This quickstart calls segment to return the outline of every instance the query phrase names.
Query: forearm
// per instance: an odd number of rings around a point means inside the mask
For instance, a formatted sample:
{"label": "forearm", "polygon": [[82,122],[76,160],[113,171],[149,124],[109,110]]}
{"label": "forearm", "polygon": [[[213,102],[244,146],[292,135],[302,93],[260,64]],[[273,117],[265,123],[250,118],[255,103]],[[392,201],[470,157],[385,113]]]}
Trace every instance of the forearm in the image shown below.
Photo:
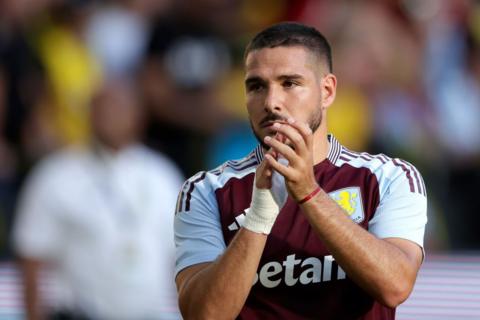
{"label": "forearm", "polygon": [[223,255],[214,262],[191,276],[179,289],[179,300],[180,308],[185,319],[233,319],[239,314],[251,289],[262,253],[267,239],[266,235],[255,233],[242,228],[238,232]]}
{"label": "forearm", "polygon": [[[407,240],[395,238],[385,239],[379,239],[353,222],[346,214],[343,209],[322,190],[310,199],[311,193],[318,186],[312,169],[314,164],[324,159],[319,154],[314,162],[314,136],[310,126],[304,123],[291,118],[285,123],[274,123],[273,128],[285,136],[290,143],[283,142],[275,138],[265,137],[264,142],[288,160],[288,166],[283,165],[266,153],[265,158],[272,167],[284,177],[287,189],[292,198],[302,202],[308,200],[301,205],[303,212],[318,236],[325,244],[332,255],[352,280],[379,301],[388,306],[394,307],[407,298],[412,289],[421,260],[421,250],[417,245]],[[323,139],[322,134],[318,132],[317,139]],[[319,142],[316,146],[321,148],[323,144]],[[328,156],[324,145],[324,156]]]}
{"label": "forearm", "polygon": [[385,240],[379,239],[353,222],[337,204],[322,190],[316,197],[302,206],[303,211],[318,236],[325,244],[338,263],[344,270],[350,278],[379,301],[386,305],[393,307],[405,300],[412,289],[416,276],[417,268],[414,261],[409,260],[408,256],[399,248]]}

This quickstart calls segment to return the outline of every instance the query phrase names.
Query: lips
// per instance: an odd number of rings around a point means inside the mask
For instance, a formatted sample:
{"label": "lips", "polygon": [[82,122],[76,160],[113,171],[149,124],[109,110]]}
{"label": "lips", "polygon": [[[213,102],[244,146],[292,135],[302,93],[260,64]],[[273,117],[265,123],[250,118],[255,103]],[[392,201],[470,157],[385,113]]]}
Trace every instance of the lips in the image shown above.
{"label": "lips", "polygon": [[271,126],[275,123],[284,123],[286,122],[286,118],[278,114],[270,114],[263,118],[261,122],[260,123],[260,127],[262,128],[266,128]]}
{"label": "lips", "polygon": [[266,128],[271,126],[275,123],[280,122],[278,121],[265,121],[267,122],[263,122],[261,125],[262,128]]}
{"label": "lips", "polygon": [[276,123],[285,124],[286,122],[286,121],[282,119],[277,119],[279,120],[265,120],[260,123],[261,128],[266,128],[271,126]]}

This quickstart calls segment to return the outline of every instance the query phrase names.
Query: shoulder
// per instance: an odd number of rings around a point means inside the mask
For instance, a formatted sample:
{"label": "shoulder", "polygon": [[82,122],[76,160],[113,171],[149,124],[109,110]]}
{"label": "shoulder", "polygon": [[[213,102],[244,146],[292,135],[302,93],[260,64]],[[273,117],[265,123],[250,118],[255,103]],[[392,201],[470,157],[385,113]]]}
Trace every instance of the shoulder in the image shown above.
{"label": "shoulder", "polygon": [[233,179],[242,179],[248,175],[254,173],[259,162],[257,153],[254,150],[246,156],[237,160],[230,160],[211,170],[207,171],[201,171],[194,175],[184,182],[179,195],[179,209],[185,208],[189,209],[189,204],[192,196],[196,196],[206,201],[214,201],[215,197],[214,196],[215,191],[224,187],[227,183]]}
{"label": "shoulder", "polygon": [[41,201],[38,199],[49,199],[54,198],[58,201],[65,196],[67,196],[72,187],[78,185],[85,175],[84,164],[89,159],[84,149],[77,147],[70,147],[52,153],[44,157],[35,164],[28,174],[21,187],[20,202],[29,201]]}
{"label": "shoulder", "polygon": [[385,189],[393,185],[393,184],[402,186],[412,193],[417,193],[426,196],[426,189],[421,174],[414,165],[400,158],[393,158],[383,154],[377,154],[373,155],[366,152],[356,152],[343,147],[337,162],[336,165],[340,167],[347,165],[356,168],[365,168],[375,175],[379,183],[380,189]]}
{"label": "shoulder", "polygon": [[75,172],[77,168],[81,167],[83,162],[87,161],[87,153],[83,147],[69,147],[64,149],[56,151],[50,154],[45,156],[38,161],[32,169],[30,175],[36,177],[49,178],[53,179],[64,176],[69,173]]}
{"label": "shoulder", "polygon": [[208,173],[212,179],[216,182],[214,186],[216,190],[217,189],[225,185],[229,180],[234,179],[241,179],[247,175],[255,171],[260,161],[259,161],[257,153],[254,150],[244,157],[240,159],[234,160],[230,160],[226,162],[214,169],[209,171]]}
{"label": "shoulder", "polygon": [[163,176],[170,176],[173,178],[183,180],[183,176],[179,168],[170,158],[165,155],[154,150],[142,144],[137,145],[133,146],[128,150],[129,155],[135,163],[143,165],[141,166],[154,174],[160,174]]}
{"label": "shoulder", "polygon": [[237,160],[230,160],[215,168],[209,171],[201,171],[186,181],[187,185],[200,184],[209,185],[214,190],[223,187],[230,179],[241,179],[250,173],[254,172],[259,162],[254,151],[253,151],[246,156]]}

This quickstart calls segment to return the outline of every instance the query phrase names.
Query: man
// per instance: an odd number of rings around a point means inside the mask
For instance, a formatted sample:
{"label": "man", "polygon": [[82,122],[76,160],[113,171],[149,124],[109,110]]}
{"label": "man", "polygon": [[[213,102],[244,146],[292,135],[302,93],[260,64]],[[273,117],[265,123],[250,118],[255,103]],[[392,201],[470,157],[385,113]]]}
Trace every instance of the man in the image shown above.
{"label": "man", "polygon": [[280,23],[259,33],[248,46],[245,54],[247,106],[253,130],[261,145],[241,161],[230,161],[212,171],[199,173],[185,183],[180,193],[175,221],[175,233],[177,250],[176,277],[181,312],[186,319],[333,319],[394,319],[395,307],[407,298],[412,289],[423,258],[423,236],[426,219],[426,195],[421,176],[413,166],[401,160],[351,151],[344,147],[331,135],[327,135],[326,114],[335,97],[337,81],[332,72],[330,47],[324,37],[315,29],[295,23]]}
{"label": "man", "polygon": [[[128,82],[112,80],[101,88],[94,98],[91,107],[91,120],[93,137],[91,145],[84,148],[72,147],[49,156],[36,167],[26,183],[19,203],[15,234],[16,249],[23,262],[27,319],[180,319],[173,277],[173,214],[177,193],[174,186],[180,188],[182,180],[178,170],[168,159],[154,153],[137,142],[139,131],[142,123],[139,100],[132,86]],[[62,284],[61,291],[55,304],[55,310],[43,310],[42,306],[50,300],[43,294],[49,290],[42,290],[38,272],[41,264],[51,269],[50,274]]]}

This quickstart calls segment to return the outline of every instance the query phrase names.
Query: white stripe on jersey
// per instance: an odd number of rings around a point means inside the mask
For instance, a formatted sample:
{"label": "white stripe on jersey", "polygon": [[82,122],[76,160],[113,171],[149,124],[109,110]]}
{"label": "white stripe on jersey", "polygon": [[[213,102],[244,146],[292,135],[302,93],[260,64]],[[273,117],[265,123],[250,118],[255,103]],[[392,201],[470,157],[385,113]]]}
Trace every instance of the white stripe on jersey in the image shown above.
{"label": "white stripe on jersey", "polygon": [[190,210],[190,205],[191,195],[195,187],[196,188],[206,188],[205,180],[208,179],[208,183],[209,187],[213,187],[213,190],[223,187],[231,178],[236,178],[240,179],[247,175],[255,171],[256,167],[258,164],[258,160],[257,148],[244,158],[237,160],[228,161],[214,169],[207,172],[203,171],[197,173],[185,182],[182,188],[177,201],[177,212]]}
{"label": "white stripe on jersey", "polygon": [[368,169],[377,176],[380,186],[381,193],[384,179],[391,180],[396,176],[403,175],[408,180],[408,184],[410,188],[410,192],[422,194],[422,195],[426,196],[426,192],[423,180],[417,169],[411,164],[403,160],[396,158],[391,158],[383,154],[372,155],[365,152],[360,153],[358,152],[352,151],[342,146],[342,151],[338,160],[335,165],[339,167],[345,164],[348,164],[358,168],[363,167]]}

